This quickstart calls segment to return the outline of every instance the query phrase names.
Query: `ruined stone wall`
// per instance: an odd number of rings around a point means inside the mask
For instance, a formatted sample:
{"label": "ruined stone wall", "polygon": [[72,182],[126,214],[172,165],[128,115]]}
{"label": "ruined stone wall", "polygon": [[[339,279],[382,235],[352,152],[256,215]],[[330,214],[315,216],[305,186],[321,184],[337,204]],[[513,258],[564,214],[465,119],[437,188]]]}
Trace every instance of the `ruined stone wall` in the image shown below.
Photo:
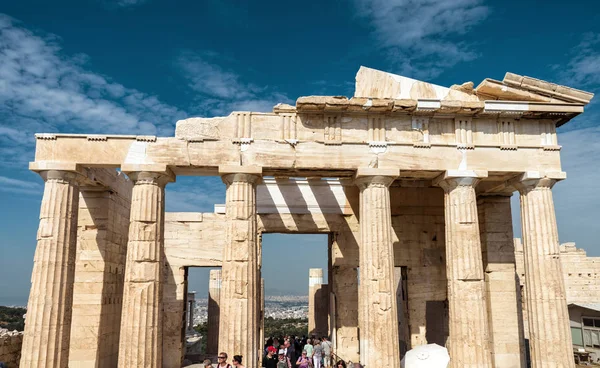
{"label": "ruined stone wall", "polygon": [[0,361],[6,364],[7,368],[17,368],[19,365],[21,355],[21,351],[23,336],[23,332],[12,331],[12,332],[5,329],[0,329]]}
{"label": "ruined stone wall", "polygon": [[395,263],[396,267],[407,266],[407,286],[410,341],[407,342],[408,348],[433,342],[444,344],[448,332],[448,319],[444,314],[447,295],[447,284],[445,262],[445,233],[444,210],[444,194],[442,189],[438,188],[406,187],[391,187],[391,200]]}
{"label": "ruined stone wall", "polygon": [[124,275],[130,212],[131,192],[119,193],[107,190],[89,190],[82,188],[80,192],[75,273],[73,292],[73,311],[70,344],[69,360],[73,365],[116,366],[118,361],[119,339]]}
{"label": "ruined stone wall", "polygon": [[[576,248],[575,243],[561,243],[560,250],[560,256],[563,275],[567,296],[567,303],[598,303],[600,300],[600,257],[588,257],[585,250],[580,248]],[[517,270],[520,280],[520,285],[524,287],[524,280],[523,245],[521,239],[515,237],[514,241]]]}
{"label": "ruined stone wall", "polygon": [[[575,243],[565,243],[560,245],[560,255],[563,277],[565,284],[567,303],[598,303],[600,300],[600,257],[588,257],[585,250],[576,248]],[[527,339],[529,335],[528,329],[526,304],[524,300],[526,293],[523,246],[521,239],[514,238],[517,271],[521,288],[521,293],[523,300],[523,312],[525,336]]]}

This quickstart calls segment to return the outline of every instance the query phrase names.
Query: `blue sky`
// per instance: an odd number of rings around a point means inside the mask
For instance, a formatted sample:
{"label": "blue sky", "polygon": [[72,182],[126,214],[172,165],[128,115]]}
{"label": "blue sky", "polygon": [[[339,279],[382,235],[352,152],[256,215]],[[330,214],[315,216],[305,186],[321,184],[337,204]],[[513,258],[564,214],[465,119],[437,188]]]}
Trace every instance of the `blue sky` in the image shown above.
{"label": "blue sky", "polygon": [[[477,84],[486,77],[501,79],[507,71],[568,85],[597,93],[600,85],[600,4],[590,1],[546,1],[542,4],[534,1],[436,0],[273,1],[248,2],[238,1],[90,0],[66,1],[0,0],[0,258],[0,304],[25,304],[27,299],[43,181],[27,169],[27,163],[33,159],[35,132],[57,132],[173,135],[176,120],[187,117],[224,115],[233,110],[267,111],[278,102],[292,103],[302,95],[352,95],[355,72],[363,65],[447,86],[473,80]],[[561,242],[574,241],[591,255],[600,256],[600,198],[596,189],[600,186],[600,108],[595,98],[584,114],[560,129],[559,144],[563,145],[562,161],[569,178],[554,189]],[[272,235],[266,238],[264,247],[272,250],[263,264],[268,288],[306,289],[308,268],[326,265],[326,238],[283,237]],[[181,178],[167,189],[168,211],[211,211],[214,203],[224,203],[224,188],[219,178]],[[274,270],[289,247],[307,249],[285,270]],[[206,271],[194,272],[192,287],[203,291]],[[518,222],[517,196],[513,197],[515,218]]]}

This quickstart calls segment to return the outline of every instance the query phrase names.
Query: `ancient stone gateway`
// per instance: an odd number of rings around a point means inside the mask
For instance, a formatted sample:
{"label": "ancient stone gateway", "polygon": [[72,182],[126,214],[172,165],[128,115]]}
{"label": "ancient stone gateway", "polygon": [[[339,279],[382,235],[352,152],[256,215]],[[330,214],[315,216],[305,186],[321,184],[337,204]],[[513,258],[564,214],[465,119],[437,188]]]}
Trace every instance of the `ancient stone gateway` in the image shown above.
{"label": "ancient stone gateway", "polygon": [[[485,79],[475,90],[470,82],[446,88],[362,67],[357,75],[355,97],[301,97],[294,106],[278,104],[271,113],[235,112],[226,117],[179,120],[174,137],[52,134],[38,134],[35,161],[29,166],[45,180],[21,365],[25,367],[180,367],[182,362],[187,266],[220,266],[218,350],[243,355],[249,367],[257,367],[261,345],[261,233],[325,233],[330,235],[329,330],[337,355],[373,367],[398,367],[401,351],[429,342],[447,344],[454,367],[522,367],[524,353],[509,198],[513,192],[520,191],[529,334],[533,367],[572,367],[572,351],[551,188],[563,178],[555,129],[583,111],[593,94],[509,73],[500,81]],[[225,213],[164,213],[164,189],[180,175],[220,175],[227,188]]]}

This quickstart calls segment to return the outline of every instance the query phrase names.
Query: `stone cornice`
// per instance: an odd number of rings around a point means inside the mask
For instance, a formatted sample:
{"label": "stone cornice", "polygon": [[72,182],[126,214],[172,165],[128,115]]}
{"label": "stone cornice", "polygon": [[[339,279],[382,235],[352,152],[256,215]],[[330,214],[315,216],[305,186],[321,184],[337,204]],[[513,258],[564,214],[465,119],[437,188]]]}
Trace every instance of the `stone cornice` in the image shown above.
{"label": "stone cornice", "polygon": [[[344,115],[379,114],[408,114],[446,117],[457,116],[493,116],[516,115],[524,118],[551,119],[556,121],[557,125],[561,125],[584,111],[584,104],[559,101],[526,101],[504,100],[468,101],[425,99],[394,99],[360,98],[354,97],[349,99],[342,96],[308,96],[298,98],[296,105],[295,112],[299,114],[343,113]],[[290,106],[286,105],[285,109],[280,109],[278,104],[274,109],[274,113],[292,113]]]}

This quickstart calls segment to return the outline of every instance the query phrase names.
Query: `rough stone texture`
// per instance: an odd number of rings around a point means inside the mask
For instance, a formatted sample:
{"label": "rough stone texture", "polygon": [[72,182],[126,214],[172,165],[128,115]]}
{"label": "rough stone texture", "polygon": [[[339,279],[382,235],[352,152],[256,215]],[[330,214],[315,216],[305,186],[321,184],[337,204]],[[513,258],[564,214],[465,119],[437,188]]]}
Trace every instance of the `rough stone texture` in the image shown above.
{"label": "rough stone texture", "polygon": [[126,252],[130,213],[131,187],[123,194],[99,188],[84,187],[80,190],[76,260],[73,297],[73,309],[69,357],[69,367],[116,367],[118,360],[120,324]]}
{"label": "rough stone texture", "polygon": [[319,337],[329,335],[329,322],[328,318],[329,314],[329,291],[328,284],[324,283],[323,274],[323,269],[311,268],[309,272],[308,316],[308,332],[310,336],[314,335]]}
{"label": "rough stone texture", "polygon": [[485,277],[488,311],[492,344],[492,356],[496,367],[509,368],[518,368],[525,367],[525,351],[523,329],[523,323],[519,284],[516,272],[510,200],[510,196],[484,196],[478,199],[478,210]]}
{"label": "rough stone texture", "polygon": [[445,191],[446,249],[446,260],[448,283],[448,297],[450,318],[448,347],[451,358],[450,366],[455,368],[470,367],[474,368],[491,367],[489,324],[486,303],[485,287],[475,188],[479,180],[476,176],[470,173],[446,173],[438,183]]}
{"label": "rough stone texture", "polygon": [[360,248],[359,255],[360,273],[359,297],[360,357],[361,363],[368,367],[399,367],[400,361],[397,310],[394,285],[394,252],[393,248],[390,197],[389,186],[398,174],[391,176],[394,170],[369,169],[361,171],[357,174],[357,184],[360,190]]}
{"label": "rough stone texture", "polygon": [[34,258],[34,265],[32,275],[32,285],[28,303],[22,351],[21,367],[67,367],[69,348],[71,323],[77,235],[77,219],[79,195],[79,189],[73,173],[61,171],[46,171],[41,173],[45,181],[45,185],[40,212],[40,223],[37,237],[38,241]]}
{"label": "rough stone texture", "polygon": [[187,268],[177,266],[169,265],[163,290],[163,342],[162,351],[164,368],[177,368],[181,367],[184,359],[185,351],[185,306],[184,302],[187,289]]}
{"label": "rough stone texture", "polygon": [[[529,334],[532,368],[559,368],[574,367],[574,362],[572,356],[572,345],[563,274],[559,256],[560,253],[552,193],[551,189],[557,180],[529,173],[521,177],[520,181],[515,184],[520,192],[525,274],[527,289],[527,306]],[[554,322],[548,325],[548,319]]]}
{"label": "rough stone texture", "polygon": [[129,175],[135,183],[132,193],[131,211],[128,242],[120,336],[118,367],[162,367],[163,294],[164,254],[164,187],[167,180],[163,174],[152,172],[137,172]]}
{"label": "rough stone texture", "polygon": [[243,173],[247,169],[239,167],[240,173],[226,173],[222,177],[227,186],[226,197],[227,239],[223,253],[219,332],[219,351],[224,351],[231,355],[242,355],[247,365],[252,366],[257,365],[259,348],[258,340],[259,336],[258,315],[260,309],[258,297],[259,296],[260,280],[258,276],[258,251],[256,213],[256,183],[259,178],[257,174]]}
{"label": "rough stone texture", "polygon": [[[433,313],[427,311],[440,306],[444,306],[447,298],[447,287],[445,253],[444,194],[441,188],[402,187],[395,184],[390,189],[391,197],[395,266],[407,268],[406,290],[408,301],[408,321],[398,321],[409,326],[409,338],[404,341],[408,348],[429,343],[435,343],[445,345],[448,334],[448,321],[447,310],[437,311],[437,319],[431,319]],[[407,332],[401,331],[400,337]]]}
{"label": "rough stone texture", "polygon": [[23,332],[12,331],[8,331],[7,329],[0,328],[0,362],[4,362],[8,368],[15,368],[19,367],[19,363],[21,358],[21,351],[23,339]]}
{"label": "rough stone texture", "polygon": [[[560,245],[560,258],[565,286],[567,304],[576,303],[597,303],[600,298],[600,285],[598,281],[600,278],[600,257],[588,257],[585,250],[576,247],[575,243],[564,243]],[[525,278],[523,245],[521,239],[514,239],[515,245],[515,255],[518,275],[521,286],[526,289]]]}
{"label": "rough stone texture", "polygon": [[206,352],[211,355],[218,354],[219,329],[220,311],[220,301],[221,279],[221,270],[211,270],[209,274],[209,288],[208,311],[208,331]]}
{"label": "rough stone texture", "polygon": [[479,101],[471,86],[471,93],[467,93],[468,89],[452,89],[381,71],[361,66],[356,76],[356,86],[354,96],[359,97],[379,98],[402,99],[436,99],[441,100],[448,99],[462,101]]}
{"label": "rough stone texture", "polygon": [[[575,243],[565,243],[560,245],[560,259],[566,293],[566,300],[567,304],[580,303],[597,303],[600,298],[600,287],[597,280],[600,278],[600,257],[587,257],[585,250],[576,248]],[[527,287],[525,278],[524,257],[523,245],[520,238],[514,238],[517,271],[521,288],[521,294],[523,298],[522,308],[524,337],[528,340],[529,334],[527,304],[525,302],[525,296],[527,292]]]}

